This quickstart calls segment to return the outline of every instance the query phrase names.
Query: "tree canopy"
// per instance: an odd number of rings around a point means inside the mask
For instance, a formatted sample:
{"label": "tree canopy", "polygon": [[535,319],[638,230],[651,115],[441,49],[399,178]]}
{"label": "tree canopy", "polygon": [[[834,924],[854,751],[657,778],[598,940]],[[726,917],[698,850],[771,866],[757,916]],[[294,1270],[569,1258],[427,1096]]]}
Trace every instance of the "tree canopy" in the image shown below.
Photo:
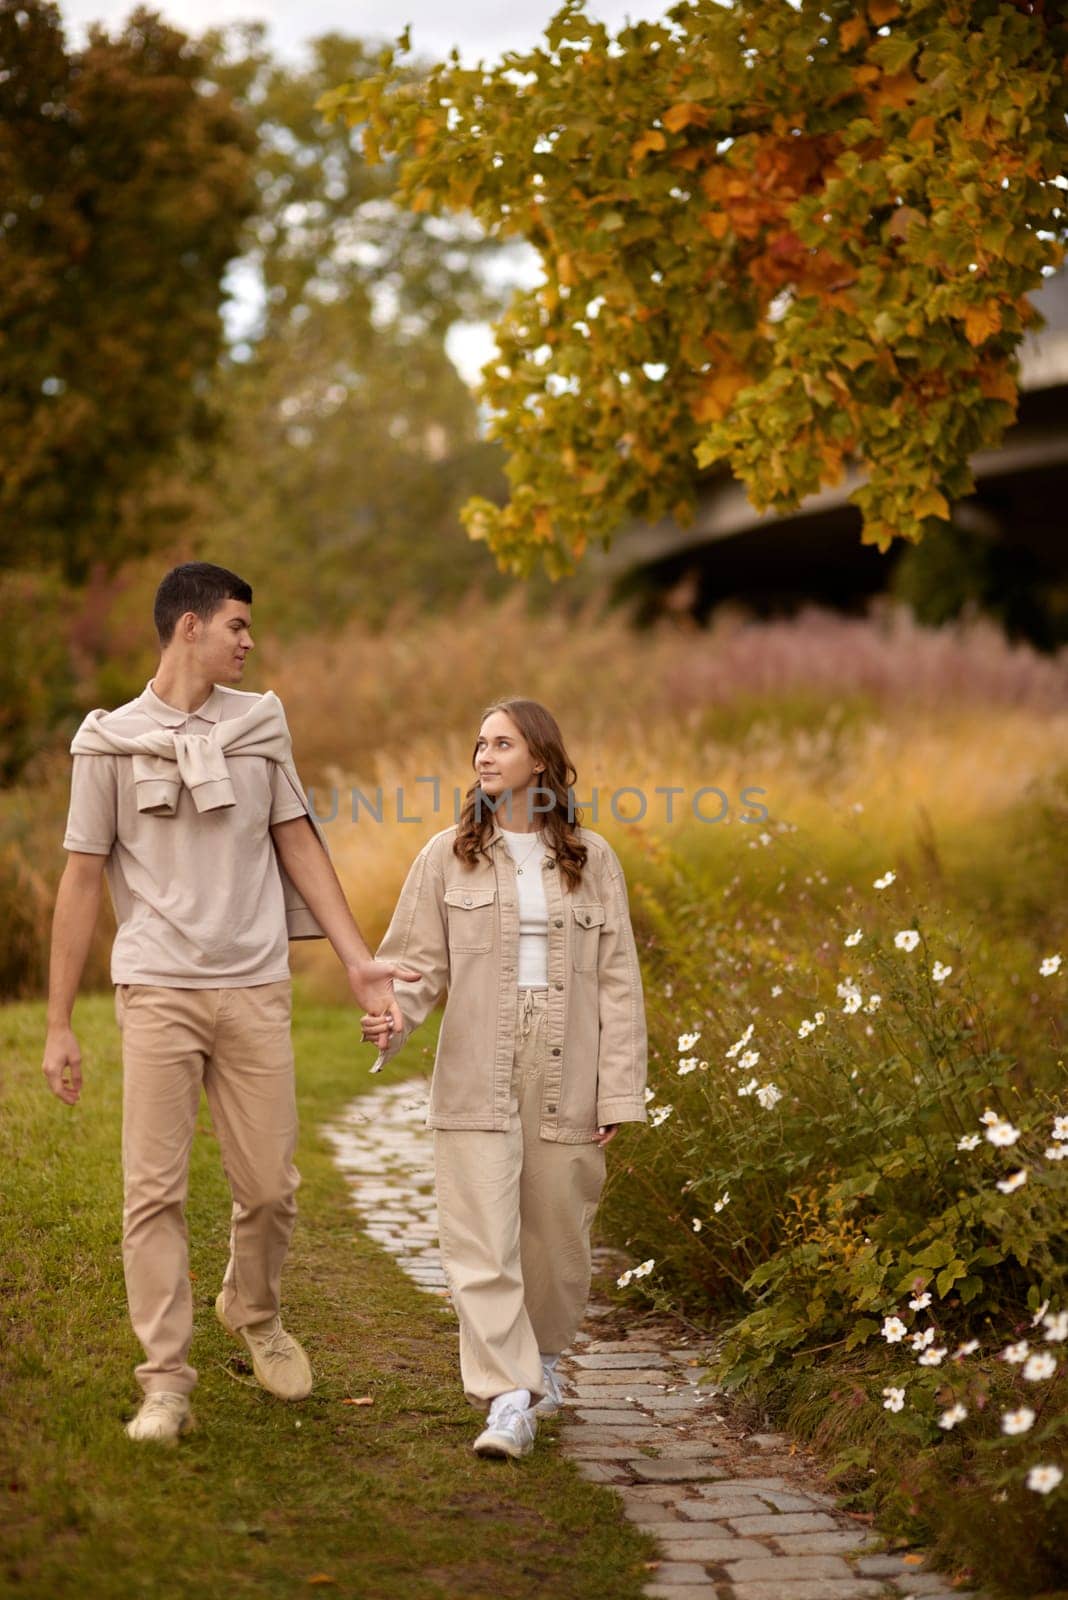
{"label": "tree canopy", "polygon": [[67,50],[58,9],[42,0],[0,0],[0,352],[0,566],[58,563],[72,580],[82,580],[93,561],[111,561],[152,545],[173,509],[173,497],[159,482],[159,469],[183,439],[210,431],[211,416],[207,392],[222,342],[221,279],[256,199],[249,177],[253,130],[232,111],[226,96],[203,82],[204,57],[185,35],[140,9],[114,38],[94,27],[83,50]]}
{"label": "tree canopy", "polygon": [[915,541],[973,487],[968,458],[999,443],[1016,410],[1016,349],[1034,315],[1026,296],[1063,257],[1068,38],[1064,7],[1056,0],[683,0],[661,22],[632,24],[613,38],[570,0],[547,28],[544,45],[488,68],[464,68],[456,55],[413,82],[405,35],[370,76],[338,86],[321,104],[362,131],[366,157],[399,156],[397,195],[416,213],[470,212],[492,237],[524,237],[541,253],[545,282],[516,296],[497,328],[498,357],[485,368],[483,393],[508,456],[510,499],[502,508],[481,497],[465,506],[466,527],[512,572],[569,572],[593,537],[606,541],[622,521],[690,515],[701,470],[727,462],[758,508],[789,509],[855,464],[864,480],[851,496],[863,515],[863,539],[885,549],[895,536]]}

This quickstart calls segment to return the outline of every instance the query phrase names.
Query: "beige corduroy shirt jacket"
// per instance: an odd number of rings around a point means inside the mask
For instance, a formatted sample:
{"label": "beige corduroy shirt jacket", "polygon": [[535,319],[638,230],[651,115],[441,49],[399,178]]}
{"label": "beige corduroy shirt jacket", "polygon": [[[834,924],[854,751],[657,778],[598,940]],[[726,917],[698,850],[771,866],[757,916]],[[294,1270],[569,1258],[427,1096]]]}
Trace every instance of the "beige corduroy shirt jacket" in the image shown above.
{"label": "beige corduroy shirt jacket", "polygon": [[[394,983],[404,1024],[375,1066],[393,1057],[448,989],[432,1081],[427,1126],[437,1129],[507,1130],[517,1021],[519,917],[515,863],[496,821],[485,852],[472,869],[453,853],[456,826],[437,834],[419,851],[377,956],[419,970],[419,981]],[[580,886],[571,893],[550,849],[539,859],[548,909],[548,1067],[544,1085],[539,1135],[547,1140],[569,1143],[591,1142],[600,1126],[645,1120],[647,1041],[642,985],[623,872],[614,850],[600,835],[580,827],[578,834],[589,855]]]}

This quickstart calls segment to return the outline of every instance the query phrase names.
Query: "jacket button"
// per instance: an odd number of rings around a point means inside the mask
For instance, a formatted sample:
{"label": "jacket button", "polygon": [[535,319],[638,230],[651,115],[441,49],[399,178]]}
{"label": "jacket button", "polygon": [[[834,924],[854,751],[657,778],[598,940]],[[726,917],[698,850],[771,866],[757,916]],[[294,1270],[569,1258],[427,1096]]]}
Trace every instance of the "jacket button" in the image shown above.
{"label": "jacket button", "polygon": [[555,1114],[558,1108],[554,1105],[549,1105],[547,1108],[548,1113]]}
{"label": "jacket button", "polygon": [[563,926],[563,919],[554,919],[554,926],[558,928]]}
{"label": "jacket button", "polygon": [[560,1047],[553,1047],[550,1053],[554,1056],[558,1056],[562,1053]]}
{"label": "jacket button", "polygon": [[464,904],[466,908],[472,905],[472,901],[470,896],[464,896]]}
{"label": "jacket button", "polygon": [[558,991],[562,990],[564,986],[562,982],[556,982],[553,987]]}

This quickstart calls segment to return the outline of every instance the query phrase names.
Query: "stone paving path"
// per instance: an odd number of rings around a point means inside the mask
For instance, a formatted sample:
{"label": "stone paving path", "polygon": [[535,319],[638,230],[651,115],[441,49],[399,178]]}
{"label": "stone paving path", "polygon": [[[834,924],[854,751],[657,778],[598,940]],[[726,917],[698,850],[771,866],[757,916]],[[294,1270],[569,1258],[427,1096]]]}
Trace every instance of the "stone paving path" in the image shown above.
{"label": "stone paving path", "polygon": [[[613,1308],[593,1303],[574,1352],[560,1364],[568,1389],[559,1433],[560,1447],[582,1475],[617,1492],[627,1517],[658,1540],[662,1559],[651,1572],[646,1594],[666,1600],[870,1600],[983,1600],[950,1588],[946,1578],[923,1568],[921,1556],[879,1554],[879,1539],[842,1510],[821,1484],[816,1466],[781,1434],[744,1433],[724,1411],[719,1391],[704,1383],[703,1346],[683,1339],[677,1326],[643,1327],[624,1339],[598,1337],[598,1324]],[[448,1304],[448,1290],[437,1247],[431,1135],[425,1130],[427,1080],[417,1078],[361,1096],[349,1106],[344,1122],[326,1130],[368,1236],[384,1247],[419,1286]],[[617,1272],[624,1263],[617,1252],[601,1251],[594,1268]]]}

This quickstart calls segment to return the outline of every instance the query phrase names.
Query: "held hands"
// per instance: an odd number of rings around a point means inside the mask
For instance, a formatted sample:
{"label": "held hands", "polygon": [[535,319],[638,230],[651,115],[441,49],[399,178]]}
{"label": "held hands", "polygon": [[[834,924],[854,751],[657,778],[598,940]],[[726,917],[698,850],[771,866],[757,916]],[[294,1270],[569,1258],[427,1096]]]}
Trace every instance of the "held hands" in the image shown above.
{"label": "held hands", "polygon": [[596,1136],[594,1142],[603,1149],[615,1136],[618,1131],[618,1125],[606,1125],[599,1128]]}
{"label": "held hands", "polygon": [[[383,1049],[393,1029],[400,1030],[403,1026],[403,1020],[393,989],[394,980],[413,982],[422,977],[419,972],[405,965],[379,961],[370,962],[347,968],[350,988],[356,1001],[369,1015],[362,1019],[364,1039],[375,1043]],[[380,1039],[378,1031],[368,1032],[368,1023],[387,1029]]]}
{"label": "held hands", "polygon": [[69,1026],[48,1031],[46,1039],[42,1070],[51,1091],[67,1105],[74,1105],[79,1099],[82,1085],[81,1054],[76,1036]]}

